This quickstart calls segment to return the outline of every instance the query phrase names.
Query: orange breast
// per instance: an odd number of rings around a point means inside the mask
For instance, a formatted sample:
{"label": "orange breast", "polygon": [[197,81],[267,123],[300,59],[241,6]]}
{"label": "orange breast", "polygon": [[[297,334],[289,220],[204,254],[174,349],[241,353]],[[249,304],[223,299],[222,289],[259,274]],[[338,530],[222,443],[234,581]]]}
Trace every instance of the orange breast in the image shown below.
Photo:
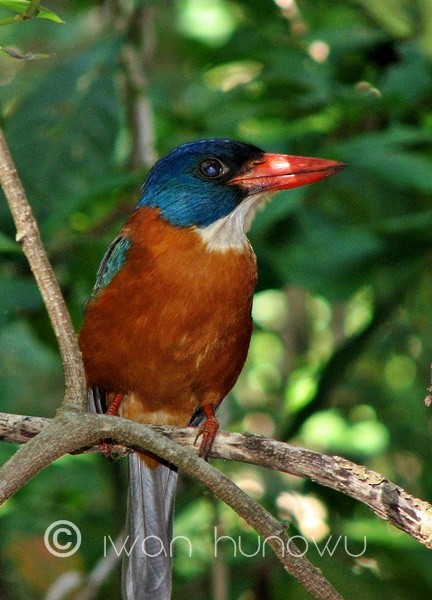
{"label": "orange breast", "polygon": [[109,284],[87,306],[85,318],[79,337],[88,383],[97,385],[110,392],[123,392],[125,396],[121,412],[122,416],[142,422],[185,425],[197,407],[207,404],[217,405],[233,386],[244,364],[250,340],[252,296],[256,281],[255,257],[250,246],[243,251],[211,252],[206,249],[198,235],[190,228],[176,229],[159,218],[156,209],[142,208],[134,212],[121,233],[131,238],[133,242],[124,265]]}

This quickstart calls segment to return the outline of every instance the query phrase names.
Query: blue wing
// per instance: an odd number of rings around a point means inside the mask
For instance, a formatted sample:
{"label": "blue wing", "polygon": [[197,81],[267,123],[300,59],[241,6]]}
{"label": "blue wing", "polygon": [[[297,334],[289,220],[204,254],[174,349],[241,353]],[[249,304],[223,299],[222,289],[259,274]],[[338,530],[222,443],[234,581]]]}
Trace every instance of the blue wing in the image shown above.
{"label": "blue wing", "polygon": [[95,286],[93,287],[92,297],[96,295],[99,291],[107,286],[122,267],[125,261],[127,253],[132,244],[132,239],[125,237],[119,236],[113,240],[103,258],[97,273]]}
{"label": "blue wing", "polygon": [[[103,258],[98,270],[95,283],[90,300],[96,296],[101,289],[105,288],[119,271],[125,262],[127,253],[132,244],[132,240],[126,237],[119,236],[112,241]],[[88,412],[105,413],[107,408],[106,401],[106,391],[96,386],[90,386],[88,392]]]}

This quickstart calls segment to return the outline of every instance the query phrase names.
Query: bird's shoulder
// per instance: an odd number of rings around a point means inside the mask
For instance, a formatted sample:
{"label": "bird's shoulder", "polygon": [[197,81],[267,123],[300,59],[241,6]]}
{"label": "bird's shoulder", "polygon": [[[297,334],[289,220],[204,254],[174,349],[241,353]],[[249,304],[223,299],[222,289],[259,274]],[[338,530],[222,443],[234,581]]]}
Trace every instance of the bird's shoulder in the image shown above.
{"label": "bird's shoulder", "polygon": [[249,244],[240,250],[238,247],[213,250],[195,227],[175,227],[161,217],[157,209],[146,207],[135,209],[118,236],[109,247],[99,269],[92,299],[102,300],[102,296],[108,298],[107,293],[120,297],[126,288],[132,293],[132,288],[146,289],[146,295],[150,294],[151,290],[158,290],[164,282],[170,281],[172,295],[175,289],[181,289],[199,285],[204,296],[208,287],[215,289],[224,287],[226,293],[245,293],[243,288],[251,288],[255,285],[256,275],[256,265],[255,256]]}
{"label": "bird's shoulder", "polygon": [[96,296],[98,292],[109,284],[125,263],[127,253],[132,244],[132,239],[126,235],[123,234],[116,237],[109,246],[102,260],[97,272],[96,281],[93,289],[92,296]]}

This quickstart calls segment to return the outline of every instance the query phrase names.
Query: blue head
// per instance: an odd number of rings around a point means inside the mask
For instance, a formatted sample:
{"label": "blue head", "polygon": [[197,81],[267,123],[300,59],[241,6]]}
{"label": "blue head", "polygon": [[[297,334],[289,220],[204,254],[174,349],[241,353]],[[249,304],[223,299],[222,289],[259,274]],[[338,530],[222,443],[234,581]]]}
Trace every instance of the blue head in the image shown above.
{"label": "blue head", "polygon": [[146,206],[159,209],[163,218],[175,226],[182,227],[192,226],[205,227],[231,213],[250,192],[238,185],[229,185],[230,180],[247,168],[252,162],[260,160],[264,153],[257,147],[239,142],[221,139],[208,139],[185,144],[177,148],[158,161],[149,174],[143,186],[143,193],[137,207]]}
{"label": "blue head", "polygon": [[175,226],[182,227],[194,226],[204,228],[229,215],[249,196],[254,196],[254,201],[257,205],[263,197],[278,191],[305,185],[333,175],[346,166],[341,163],[329,160],[307,157],[265,153],[255,146],[239,142],[222,139],[208,139],[182,145],[158,161],[149,174],[143,186],[143,194],[137,208],[146,206],[159,209],[162,217]]}
{"label": "blue head", "polygon": [[[230,216],[239,207],[234,219],[237,230],[229,227],[228,232],[232,237],[233,231],[244,235],[244,227],[249,225],[255,208],[268,194],[314,182],[334,174],[346,165],[324,159],[265,153],[255,146],[235,141],[220,139],[208,139],[194,142],[180,146],[158,161],[149,174],[143,186],[143,194],[136,208],[147,207],[159,209],[162,217],[174,226],[181,227],[195,226],[204,229],[220,219]],[[113,241],[105,256],[98,273],[94,294],[108,285],[114,276],[122,267],[132,243],[131,238],[120,236]],[[221,235],[216,245],[219,249],[232,245]],[[252,197],[248,204],[240,206],[248,197]],[[207,236],[204,241],[208,242],[211,238]]]}

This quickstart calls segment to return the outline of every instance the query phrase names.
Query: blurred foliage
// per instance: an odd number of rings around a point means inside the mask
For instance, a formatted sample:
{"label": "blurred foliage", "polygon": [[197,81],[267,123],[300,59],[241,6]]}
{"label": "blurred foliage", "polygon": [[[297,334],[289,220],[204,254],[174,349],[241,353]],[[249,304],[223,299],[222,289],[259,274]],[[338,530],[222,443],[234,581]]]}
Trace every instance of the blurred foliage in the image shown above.
{"label": "blurred foliage", "polygon": [[[431,418],[422,401],[429,383],[432,352],[432,275],[430,270],[432,233],[432,6],[429,0],[207,0],[105,0],[52,0],[46,9],[63,20],[32,19],[2,28],[0,62],[0,120],[41,228],[42,235],[77,328],[103,252],[135,203],[154,148],[160,156],[180,143],[204,137],[230,137],[252,142],[270,151],[334,158],[350,164],[343,173],[317,185],[281,193],[257,218],[250,235],[261,266],[254,312],[256,328],[246,368],[221,414],[224,427],[261,433],[329,453],[334,452],[373,468],[415,495],[432,501],[432,479],[427,466],[432,459]],[[126,484],[124,465],[84,456],[63,458],[31,482],[0,510],[0,597],[6,600],[43,598],[61,575],[90,572],[122,527]],[[289,519],[308,556],[347,598],[406,600],[429,597],[432,582],[428,551],[375,517],[364,505],[307,481],[238,464],[223,463],[218,466],[280,518]],[[177,504],[176,533],[192,540],[192,558],[180,540],[175,548],[175,596],[214,598],[215,578],[225,578],[229,599],[306,599],[306,594],[279,566],[268,551],[257,550],[257,537],[227,508],[212,500],[196,483],[182,481]],[[62,397],[61,363],[41,299],[17,243],[11,218],[3,198],[0,204],[0,410],[52,416]],[[47,526],[55,519],[67,519],[79,525],[84,539],[79,552],[69,559],[57,559],[46,552],[42,537]],[[120,598],[118,568],[97,596],[106,600]],[[18,2],[0,2],[0,20],[18,11]],[[219,541],[215,558],[214,529],[234,539]],[[3,444],[0,451],[4,461],[14,449]],[[25,60],[42,54],[46,60]]]}

